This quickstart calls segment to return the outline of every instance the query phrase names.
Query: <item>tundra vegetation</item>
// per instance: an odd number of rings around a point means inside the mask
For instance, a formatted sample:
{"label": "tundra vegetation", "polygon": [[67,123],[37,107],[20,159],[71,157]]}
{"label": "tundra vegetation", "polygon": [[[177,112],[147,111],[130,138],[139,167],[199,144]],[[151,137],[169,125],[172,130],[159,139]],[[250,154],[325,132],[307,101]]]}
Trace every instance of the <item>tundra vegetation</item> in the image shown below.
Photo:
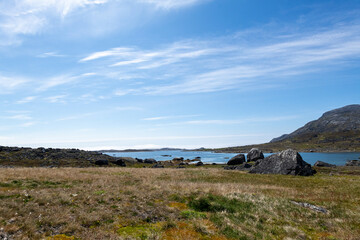
{"label": "tundra vegetation", "polygon": [[[265,175],[251,174],[240,171],[227,171],[217,166],[204,165],[196,168],[177,169],[173,168],[156,169],[152,168],[57,168],[0,168],[0,237],[12,239],[218,239],[359,239],[360,233],[360,167],[317,168],[317,174],[309,177],[282,175]],[[293,203],[307,203],[327,209],[326,213],[307,208],[302,204]]]}

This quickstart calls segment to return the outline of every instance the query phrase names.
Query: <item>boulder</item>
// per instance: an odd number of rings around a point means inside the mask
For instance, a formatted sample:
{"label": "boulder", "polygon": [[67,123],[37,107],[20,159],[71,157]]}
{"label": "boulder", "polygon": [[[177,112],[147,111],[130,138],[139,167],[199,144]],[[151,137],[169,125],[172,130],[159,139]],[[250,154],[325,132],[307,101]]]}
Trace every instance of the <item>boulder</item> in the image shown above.
{"label": "boulder", "polygon": [[360,166],[360,160],[351,160],[347,161],[346,165],[344,166]]}
{"label": "boulder", "polygon": [[95,163],[95,165],[102,166],[108,165],[109,164],[108,160],[96,160]]}
{"label": "boulder", "polygon": [[245,159],[245,155],[243,154],[239,154],[230,159],[227,163],[227,165],[238,165],[242,164],[246,161]]}
{"label": "boulder", "polygon": [[144,163],[149,164],[154,164],[158,162],[154,159],[146,159],[145,158]]}
{"label": "boulder", "polygon": [[317,161],[314,165],[314,166],[319,167],[336,167],[336,165],[327,163],[322,161]]}
{"label": "boulder", "polygon": [[252,148],[247,155],[247,162],[254,161],[256,161],[260,159],[264,159],[264,156],[262,151],[257,148]]}
{"label": "boulder", "polygon": [[121,159],[116,160],[110,162],[112,163],[119,166],[123,167],[127,167],[126,166],[125,162]]}
{"label": "boulder", "polygon": [[118,157],[117,159],[126,163],[126,162],[129,163],[134,164],[138,162],[136,159],[129,157]]}
{"label": "boulder", "polygon": [[182,157],[177,157],[172,159],[174,160],[172,161],[183,161],[185,159]]}
{"label": "boulder", "polygon": [[203,166],[205,164],[201,161],[200,161],[196,163],[195,166]]}
{"label": "boulder", "polygon": [[253,168],[250,171],[250,173],[267,174],[274,174],[293,175],[308,176],[312,176],[316,171],[312,169],[311,165],[305,162],[302,158],[299,153],[291,149],[286,150],[281,152],[270,156],[260,161],[257,161]]}

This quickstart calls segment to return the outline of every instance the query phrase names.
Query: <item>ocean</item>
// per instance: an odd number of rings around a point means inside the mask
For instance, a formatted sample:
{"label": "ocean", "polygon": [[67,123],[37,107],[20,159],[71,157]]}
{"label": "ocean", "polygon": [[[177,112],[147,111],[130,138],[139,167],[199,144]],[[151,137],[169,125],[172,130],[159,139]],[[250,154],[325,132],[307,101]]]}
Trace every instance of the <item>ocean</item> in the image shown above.
{"label": "ocean", "polygon": [[[200,151],[189,151],[174,150],[170,151],[155,151],[133,152],[103,152],[106,154],[117,157],[128,157],[145,159],[146,158],[152,158],[158,161],[162,161],[171,160],[176,157],[182,157],[185,159],[193,159],[197,157],[201,157],[201,160],[205,163],[213,163],[222,164],[226,163],[229,159],[238,154],[236,153],[219,153]],[[322,161],[340,166],[345,165],[346,161],[351,160],[359,160],[360,154],[359,152],[343,153],[316,153],[318,152],[311,153],[305,152],[307,153],[300,153],[304,161],[312,165],[317,161]],[[266,157],[272,154],[269,153],[264,153],[265,158]]]}

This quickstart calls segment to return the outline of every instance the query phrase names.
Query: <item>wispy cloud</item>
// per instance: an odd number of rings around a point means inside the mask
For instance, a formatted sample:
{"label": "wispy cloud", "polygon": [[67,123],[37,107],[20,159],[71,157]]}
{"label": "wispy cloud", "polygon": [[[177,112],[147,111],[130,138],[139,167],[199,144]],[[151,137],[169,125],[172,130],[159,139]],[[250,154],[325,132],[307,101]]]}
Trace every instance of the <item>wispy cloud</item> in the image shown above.
{"label": "wispy cloud", "polygon": [[29,116],[24,114],[16,114],[18,115],[14,115],[6,117],[4,118],[15,120],[22,120],[20,121],[26,120],[30,120],[33,118]]}
{"label": "wispy cloud", "polygon": [[145,118],[142,120],[149,121],[153,121],[164,120],[171,119],[186,118],[197,117],[201,115],[174,115],[172,116],[163,116],[153,117]]}
{"label": "wispy cloud", "polygon": [[155,5],[157,8],[170,9],[176,8],[189,6],[203,2],[208,1],[210,0],[139,0],[142,2]]}
{"label": "wispy cloud", "polygon": [[32,102],[38,97],[36,96],[29,96],[27,97],[26,97],[16,102],[18,104],[23,104],[27,103]]}
{"label": "wispy cloud", "polygon": [[51,103],[64,103],[66,102],[65,99],[67,96],[68,95],[55,95],[57,96],[52,96],[45,98],[45,100]]}
{"label": "wispy cloud", "polygon": [[56,52],[48,52],[44,53],[37,55],[37,57],[42,58],[57,57],[66,57],[66,55],[60,54]]}
{"label": "wispy cloud", "polygon": [[351,59],[358,59],[360,55],[360,23],[355,21],[345,24],[337,23],[330,27],[309,30],[305,29],[300,33],[295,34],[287,32],[261,32],[265,36],[272,35],[264,41],[257,41],[256,38],[262,38],[258,30],[255,37],[253,32],[239,33],[224,37],[207,40],[191,40],[181,41],[153,49],[141,49],[137,47],[121,47],[90,54],[80,60],[80,62],[98,66],[104,72],[110,72],[115,76],[131,76],[141,74],[142,78],[147,80],[141,88],[133,88],[129,85],[115,90],[115,95],[121,96],[130,94],[139,95],[165,95],[212,92],[235,89],[239,91],[244,91],[277,87],[283,85],[290,76],[303,75],[308,73],[322,71],[339,67],[343,68],[351,64]]}
{"label": "wispy cloud", "polygon": [[[75,11],[85,17],[99,18],[96,24],[101,24],[100,28],[108,28],[107,21],[102,21],[104,14],[108,18],[113,18],[113,23],[118,22],[116,18],[120,15],[125,14],[124,18],[130,18],[134,15],[140,15],[143,8],[148,8],[156,10],[169,10],[193,5],[197,3],[205,2],[205,0],[136,0],[132,1],[114,0],[19,0],[15,1],[0,1],[0,36],[3,38],[0,45],[8,45],[21,43],[20,35],[32,35],[40,33],[46,29],[56,26],[58,22],[64,22],[65,18],[73,17]],[[132,10],[133,14],[122,12],[122,9]],[[108,14],[109,9],[119,13],[121,14]],[[95,10],[97,6],[106,6],[105,11],[104,8]],[[55,55],[51,53],[42,56],[53,56]],[[104,11],[103,14],[99,14],[100,11]],[[75,21],[76,17],[72,20]]]}
{"label": "wispy cloud", "polygon": [[209,119],[195,120],[176,122],[171,123],[157,124],[156,126],[162,126],[183,125],[236,125],[248,123],[269,122],[285,121],[295,119],[299,116],[295,116],[291,115],[292,116],[286,116],[266,117],[256,118],[236,119]]}
{"label": "wispy cloud", "polygon": [[22,86],[26,83],[30,81],[30,80],[23,77],[9,76],[5,76],[0,74],[0,94],[3,93],[7,93]]}

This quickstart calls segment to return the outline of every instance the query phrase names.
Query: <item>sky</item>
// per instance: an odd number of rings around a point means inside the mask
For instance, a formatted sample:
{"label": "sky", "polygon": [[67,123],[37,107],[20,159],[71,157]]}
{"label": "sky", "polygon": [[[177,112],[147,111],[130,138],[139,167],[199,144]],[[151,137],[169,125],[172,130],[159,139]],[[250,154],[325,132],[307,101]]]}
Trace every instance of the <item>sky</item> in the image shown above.
{"label": "sky", "polygon": [[319,118],[325,111],[360,102],[360,2],[356,0],[275,0],[271,1],[249,0],[19,0],[15,1],[0,1],[0,145],[6,146],[76,148],[91,150],[111,149],[177,147],[187,148],[236,146],[268,142],[273,138],[293,131],[310,121]]}

